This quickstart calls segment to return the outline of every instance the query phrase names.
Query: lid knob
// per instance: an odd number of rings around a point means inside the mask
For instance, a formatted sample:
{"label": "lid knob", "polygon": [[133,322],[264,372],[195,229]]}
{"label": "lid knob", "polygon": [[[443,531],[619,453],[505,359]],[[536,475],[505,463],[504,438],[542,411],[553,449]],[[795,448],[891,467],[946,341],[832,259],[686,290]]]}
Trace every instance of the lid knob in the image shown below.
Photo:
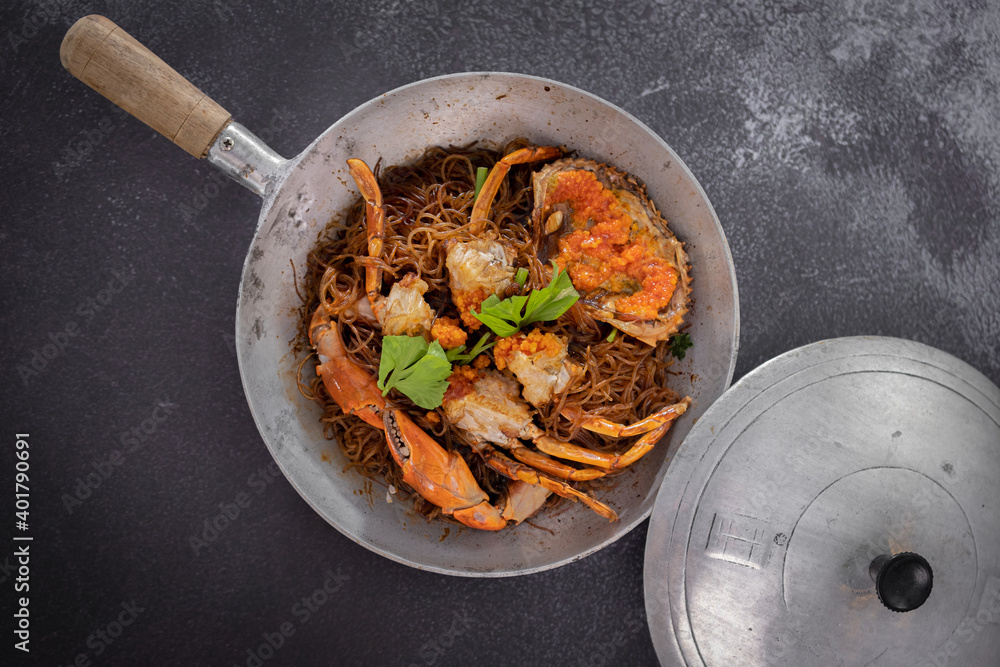
{"label": "lid knob", "polygon": [[903,552],[895,555],[880,555],[873,560],[869,568],[869,573],[876,585],[876,591],[880,601],[889,609],[896,612],[904,612],[911,611],[921,606],[928,598],[932,589],[933,573],[928,561],[920,555],[909,552]]}

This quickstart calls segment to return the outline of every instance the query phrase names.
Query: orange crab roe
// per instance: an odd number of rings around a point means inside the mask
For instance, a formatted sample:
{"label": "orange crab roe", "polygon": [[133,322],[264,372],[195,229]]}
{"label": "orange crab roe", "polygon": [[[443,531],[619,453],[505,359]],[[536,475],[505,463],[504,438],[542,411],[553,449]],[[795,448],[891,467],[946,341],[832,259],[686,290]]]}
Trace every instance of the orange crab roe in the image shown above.
{"label": "orange crab roe", "polygon": [[480,313],[482,302],[490,296],[490,292],[482,288],[468,291],[456,291],[452,293],[452,299],[456,306],[459,310],[462,323],[470,330],[475,331],[483,326],[482,322],[471,313],[472,309]]}
{"label": "orange crab roe", "polygon": [[444,401],[459,399],[473,392],[474,385],[479,376],[479,374],[477,370],[466,365],[456,365],[447,380],[449,384],[444,396]]}
{"label": "orange crab roe", "polygon": [[[613,292],[636,290],[630,295],[621,297],[614,303],[615,311],[646,320],[655,319],[660,309],[668,305],[676,287],[679,273],[668,261],[658,255],[652,243],[641,235],[630,241],[632,220],[612,191],[601,184],[594,173],[586,170],[575,170],[558,174],[556,185],[547,199],[546,206],[565,202],[571,209],[571,226],[574,230],[559,240],[559,255],[555,258],[560,267],[568,271],[575,288],[586,294],[600,288]],[[641,288],[635,290],[636,282]]]}
{"label": "orange crab roe", "polygon": [[556,357],[563,351],[565,346],[559,338],[551,333],[542,333],[536,329],[526,335],[520,332],[509,337],[499,339],[494,347],[494,359],[498,369],[503,370],[509,363],[515,352],[519,351],[530,356],[540,352],[547,356]]}
{"label": "orange crab roe", "polygon": [[431,334],[432,338],[440,343],[443,349],[447,350],[459,347],[467,342],[468,335],[460,326],[461,322],[457,319],[442,316],[436,319],[433,324],[431,330]]}

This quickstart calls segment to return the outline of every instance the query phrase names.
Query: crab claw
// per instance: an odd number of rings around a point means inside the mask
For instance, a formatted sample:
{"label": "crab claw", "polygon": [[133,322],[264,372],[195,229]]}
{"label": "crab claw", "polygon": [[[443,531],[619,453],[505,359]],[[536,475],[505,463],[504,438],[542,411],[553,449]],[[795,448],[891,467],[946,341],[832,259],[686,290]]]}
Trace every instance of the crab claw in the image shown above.
{"label": "crab claw", "polygon": [[320,363],[316,366],[316,370],[329,394],[345,414],[354,414],[378,429],[384,428],[378,413],[386,406],[385,401],[377,387],[375,377],[348,357],[338,326],[330,322],[322,304],[313,314],[309,329],[310,341],[316,350]]}
{"label": "crab claw", "polygon": [[467,526],[485,530],[500,530],[507,526],[507,522],[500,510],[490,504],[488,496],[479,486],[463,458],[456,453],[447,451],[430,436],[420,428],[402,410],[383,410],[383,421],[391,454],[403,471],[403,479],[421,496]]}

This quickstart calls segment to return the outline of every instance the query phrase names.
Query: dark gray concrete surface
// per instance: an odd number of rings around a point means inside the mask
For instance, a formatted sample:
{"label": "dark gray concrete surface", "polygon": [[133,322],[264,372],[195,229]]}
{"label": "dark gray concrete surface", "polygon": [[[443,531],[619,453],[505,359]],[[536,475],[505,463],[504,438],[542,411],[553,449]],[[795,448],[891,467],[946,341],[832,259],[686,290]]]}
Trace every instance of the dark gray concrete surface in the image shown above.
{"label": "dark gray concrete surface", "polygon": [[[213,168],[193,159],[65,73],[57,53],[65,30],[84,14],[104,13],[144,42],[284,155],[294,155],[341,115],[378,94],[420,78],[467,70],[515,71],[556,79],[595,93],[635,115],[663,137],[701,180],[729,238],[739,283],[742,331],[737,378],[781,352],[825,338],[871,334],[915,339],[952,353],[1000,383],[1000,9],[986,2],[684,2],[672,0],[615,3],[433,2],[92,2],[6,2],[0,13],[0,167],[2,360],[0,637],[4,664],[223,665],[656,665],[644,613],[642,571],[645,525],[597,554],[547,573],[501,580],[455,578],[419,572],[368,552],[323,522],[282,477],[267,472],[271,461],[244,400],[233,344],[236,291],[260,204],[248,191],[212,180]],[[14,445],[17,433],[30,433],[30,593],[16,593]],[[251,503],[202,547],[190,543],[241,492]],[[30,655],[14,651],[15,612],[19,596],[30,597]],[[300,601],[326,585],[331,592],[310,611]]]}

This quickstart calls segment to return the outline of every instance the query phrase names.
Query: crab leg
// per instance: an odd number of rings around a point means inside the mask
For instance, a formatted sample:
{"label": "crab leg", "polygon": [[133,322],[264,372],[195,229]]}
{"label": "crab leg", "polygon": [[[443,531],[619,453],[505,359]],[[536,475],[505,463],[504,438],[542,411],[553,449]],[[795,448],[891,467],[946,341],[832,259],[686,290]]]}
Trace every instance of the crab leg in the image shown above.
{"label": "crab leg", "polygon": [[599,515],[611,521],[617,520],[617,515],[613,509],[584,492],[578,490],[564,482],[551,478],[526,465],[510,459],[487,443],[482,442],[477,451],[483,456],[488,466],[507,477],[516,480],[540,486],[575,502],[579,500]]}
{"label": "crab leg", "polygon": [[491,169],[475,203],[470,218],[474,225],[470,231],[474,236],[481,233],[488,219],[488,215],[494,199],[506,175],[513,165],[557,158],[562,155],[562,150],[557,147],[550,146],[546,147],[529,147],[517,150],[505,156]]}
{"label": "crab leg", "polygon": [[690,398],[686,397],[679,402],[669,406],[631,426],[624,426],[601,418],[591,417],[584,417],[583,428],[615,437],[633,435],[645,429],[646,433],[627,451],[621,454],[601,452],[570,443],[566,443],[547,437],[537,439],[535,443],[541,451],[556,457],[606,469],[618,469],[630,465],[650,451],[670,427],[675,419],[684,413],[690,404]]}
{"label": "crab leg", "polygon": [[686,397],[679,402],[666,407],[653,414],[628,426],[599,417],[584,414],[579,408],[566,408],[561,414],[572,421],[582,420],[581,427],[590,431],[613,437],[627,437],[648,432],[660,426],[666,421],[671,421],[683,414],[690,405],[691,399]]}
{"label": "crab leg", "polygon": [[[376,177],[365,162],[356,158],[347,159],[349,171],[366,203],[367,236],[369,257],[375,260],[381,260],[383,249],[385,222],[385,210],[381,193]],[[382,278],[382,267],[370,263],[366,268],[366,288],[368,300],[374,308],[381,294]]]}
{"label": "crab leg", "polygon": [[[547,474],[562,479],[581,481],[596,479],[606,475],[604,471],[591,468],[577,469],[549,457],[542,453],[531,450],[518,443],[510,445],[509,450],[515,459]],[[544,439],[556,441],[548,436],[539,436],[539,439]]]}

